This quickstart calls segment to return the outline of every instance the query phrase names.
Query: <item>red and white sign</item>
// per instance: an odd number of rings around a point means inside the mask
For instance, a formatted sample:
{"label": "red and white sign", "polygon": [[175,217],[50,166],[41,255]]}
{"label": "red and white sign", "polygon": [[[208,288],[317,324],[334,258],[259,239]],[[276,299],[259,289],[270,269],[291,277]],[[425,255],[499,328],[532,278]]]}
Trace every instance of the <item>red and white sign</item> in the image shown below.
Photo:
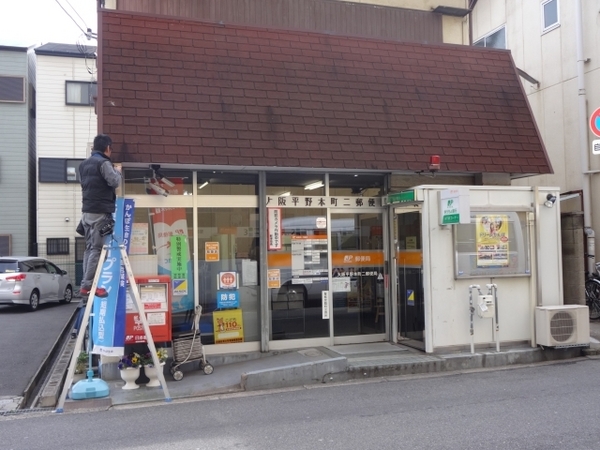
{"label": "red and white sign", "polygon": [[[171,327],[171,300],[170,277],[165,275],[135,276],[136,281],[140,294],[140,296],[154,342],[170,342],[172,338]],[[139,312],[135,310],[135,303],[132,298],[128,298],[125,328],[125,344],[145,343],[147,340]]]}
{"label": "red and white sign", "polygon": [[219,289],[237,289],[237,272],[219,272]]}
{"label": "red and white sign", "polygon": [[597,136],[598,137],[600,137],[600,108],[597,108],[592,114],[590,117],[590,128],[593,134]]}

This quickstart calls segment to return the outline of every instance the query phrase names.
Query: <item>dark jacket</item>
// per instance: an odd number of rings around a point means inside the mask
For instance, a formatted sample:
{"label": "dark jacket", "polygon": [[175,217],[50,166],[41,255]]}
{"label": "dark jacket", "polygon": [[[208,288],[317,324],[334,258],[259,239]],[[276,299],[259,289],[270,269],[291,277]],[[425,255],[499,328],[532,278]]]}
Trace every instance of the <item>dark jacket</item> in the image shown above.
{"label": "dark jacket", "polygon": [[116,199],[115,188],[110,186],[102,174],[101,167],[106,161],[112,165],[110,158],[101,152],[94,152],[91,156],[80,164],[79,168],[82,190],[82,212],[86,213],[113,213],[115,210],[115,203]]}

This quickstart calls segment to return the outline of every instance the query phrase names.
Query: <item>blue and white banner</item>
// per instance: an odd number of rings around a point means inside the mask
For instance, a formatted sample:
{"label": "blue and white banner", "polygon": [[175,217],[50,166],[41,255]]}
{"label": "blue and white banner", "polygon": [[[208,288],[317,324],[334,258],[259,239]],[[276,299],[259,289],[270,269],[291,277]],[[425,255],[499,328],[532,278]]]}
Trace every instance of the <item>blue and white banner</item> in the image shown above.
{"label": "blue and white banner", "polygon": [[98,287],[102,287],[107,290],[108,294],[106,298],[94,297],[92,329],[93,353],[108,356],[120,356],[124,354],[125,334],[126,300],[127,280],[120,252],[119,245],[123,243],[128,254],[133,221],[134,203],[132,199],[118,198],[116,202],[116,210],[114,214],[115,226],[112,238],[108,236],[105,244],[109,246],[106,259],[103,264]]}

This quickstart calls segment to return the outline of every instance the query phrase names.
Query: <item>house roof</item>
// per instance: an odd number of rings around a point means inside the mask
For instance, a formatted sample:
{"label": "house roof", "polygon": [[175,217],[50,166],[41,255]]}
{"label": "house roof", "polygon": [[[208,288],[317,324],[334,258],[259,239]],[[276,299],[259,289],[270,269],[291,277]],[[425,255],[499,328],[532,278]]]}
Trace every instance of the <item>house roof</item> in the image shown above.
{"label": "house roof", "polygon": [[102,127],[118,144],[114,158],[122,161],[296,168],[331,168],[396,172],[426,170],[430,155],[441,155],[442,172],[500,172],[514,175],[551,173],[551,166],[509,51],[444,44],[431,45],[328,35],[318,33],[228,25],[108,11],[102,11]]}
{"label": "house roof", "polygon": [[42,55],[66,57],[77,58],[96,58],[96,46],[85,46],[57,43],[48,43],[35,48],[36,55]]}

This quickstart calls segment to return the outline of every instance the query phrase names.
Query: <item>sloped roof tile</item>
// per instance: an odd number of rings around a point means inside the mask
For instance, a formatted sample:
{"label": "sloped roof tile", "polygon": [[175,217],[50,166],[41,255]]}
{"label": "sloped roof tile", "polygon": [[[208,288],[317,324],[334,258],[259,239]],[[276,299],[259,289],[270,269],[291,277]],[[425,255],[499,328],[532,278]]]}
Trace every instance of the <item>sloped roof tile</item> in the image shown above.
{"label": "sloped roof tile", "polygon": [[[441,156],[443,170],[458,172],[504,172],[516,175],[550,173],[552,169],[509,51],[453,45],[430,45],[328,35],[309,32],[256,28],[102,11],[102,117],[104,132],[111,134],[114,141],[126,144],[126,151],[115,151],[117,161],[171,162],[203,164],[360,169],[396,172],[422,170],[434,154]],[[148,135],[151,145],[131,137],[136,134]]]}

